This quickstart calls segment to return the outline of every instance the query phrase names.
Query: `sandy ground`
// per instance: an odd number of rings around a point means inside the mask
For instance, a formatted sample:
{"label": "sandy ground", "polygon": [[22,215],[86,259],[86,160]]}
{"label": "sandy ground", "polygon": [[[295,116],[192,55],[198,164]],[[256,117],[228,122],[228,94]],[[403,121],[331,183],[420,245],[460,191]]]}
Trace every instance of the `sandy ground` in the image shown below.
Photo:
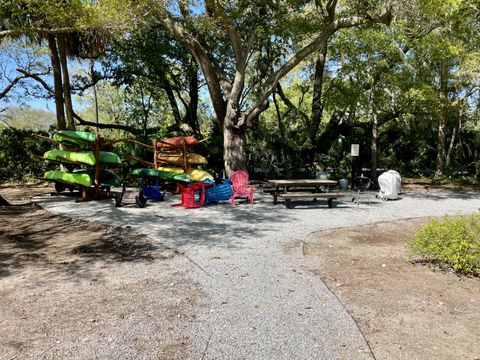
{"label": "sandy ground", "polygon": [[421,218],[378,223],[366,226],[323,231],[311,235],[305,240],[304,251],[310,269],[324,280],[330,288],[339,298],[359,324],[377,359],[480,359],[480,279],[476,278],[461,277],[422,265],[413,265],[407,261],[405,254],[405,243],[425,224],[432,219]]}
{"label": "sandy ground", "polygon": [[[177,251],[130,229],[120,228],[56,216],[30,205],[0,208],[0,359],[22,358],[160,358],[164,359],[211,358],[204,353],[191,351],[196,334],[192,332],[199,313],[212,311],[208,296],[187,270],[192,261]],[[281,240],[280,245],[286,258],[294,261],[293,271],[309,273],[325,282],[351,314],[365,337],[376,359],[480,359],[480,320],[480,282],[478,278],[460,278],[453,274],[433,271],[427,267],[408,263],[404,255],[405,242],[429,219],[411,219],[315,232],[300,241]],[[33,195],[51,192],[51,187],[0,187],[0,195],[17,204]],[[209,259],[211,263],[222,262],[235,253],[225,248]],[[239,281],[245,281],[254,274],[239,268]],[[310,312],[312,307],[307,306],[297,316]],[[252,327],[248,330],[254,335],[262,328]],[[254,311],[263,312],[261,304],[254,307]],[[348,213],[348,209],[340,208],[341,213]],[[221,308],[230,306],[222,301]],[[430,187],[427,191],[442,191]],[[215,336],[209,346],[214,347]],[[414,191],[425,191],[422,186]]]}
{"label": "sandy ground", "polygon": [[18,205],[33,194],[49,192],[51,188],[36,187],[18,188],[1,188],[0,193],[16,206],[0,207],[1,226],[0,231],[0,359],[74,359],[114,358],[175,359],[187,359],[191,357],[188,347],[192,336],[189,325],[195,318],[196,311],[202,306],[203,296],[201,289],[181,270],[186,259],[174,251],[152,241],[144,235],[129,230],[51,215],[46,211],[32,205]]}

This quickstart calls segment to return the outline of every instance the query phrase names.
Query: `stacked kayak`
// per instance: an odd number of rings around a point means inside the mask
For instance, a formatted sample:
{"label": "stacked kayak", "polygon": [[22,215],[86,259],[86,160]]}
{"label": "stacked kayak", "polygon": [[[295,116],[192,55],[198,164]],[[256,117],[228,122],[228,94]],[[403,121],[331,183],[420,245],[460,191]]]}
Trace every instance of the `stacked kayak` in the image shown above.
{"label": "stacked kayak", "polygon": [[197,144],[198,140],[193,136],[179,136],[177,137],[167,138],[160,140],[159,139],[156,143],[156,147],[159,148],[173,149],[180,148],[184,146],[187,147],[191,147]]}
{"label": "stacked kayak", "polygon": [[162,179],[184,182],[195,182],[209,180],[213,180],[213,176],[206,171],[199,169],[191,168],[190,165],[203,165],[208,164],[207,158],[197,153],[191,152],[191,148],[199,142],[194,136],[176,136],[155,141],[154,160],[154,164],[161,166],[151,169],[142,168],[133,170],[129,174],[156,177]]}
{"label": "stacked kayak", "polygon": [[184,168],[184,170],[191,165],[202,165],[208,163],[207,159],[203,156],[197,153],[191,152],[191,148],[200,142],[193,136],[179,136],[175,137],[167,138],[155,141],[156,155],[156,161],[165,164],[170,164],[180,166]]}
{"label": "stacked kayak", "polygon": [[91,150],[97,148],[97,137],[94,133],[89,132],[66,130],[62,130],[54,133],[53,138],[57,142],[79,150],[52,149],[44,153],[43,158],[47,160],[56,162],[67,165],[75,164],[81,168],[70,171],[65,171],[57,170],[47,171],[44,175],[44,179],[50,181],[87,188],[91,186],[95,186],[95,169],[98,169],[98,184],[102,187],[118,186],[122,183],[119,177],[114,173],[105,169],[104,166],[118,166],[122,164],[120,157],[113,152],[99,151],[98,155],[99,163],[97,164],[95,152]]}
{"label": "stacked kayak", "polygon": [[200,169],[196,169],[191,168],[187,169],[186,173],[191,177],[192,181],[198,181],[213,180],[214,179],[212,175],[206,171]]}
{"label": "stacked kayak", "polygon": [[146,176],[157,177],[163,179],[184,182],[191,182],[192,180],[188,174],[181,173],[175,172],[158,170],[146,168],[135,169],[130,171],[130,174],[140,176]]}
{"label": "stacked kayak", "polygon": [[185,173],[190,177],[191,181],[199,181],[212,180],[213,182],[214,177],[209,173],[206,171],[199,169],[192,168],[188,168],[186,172],[181,168],[177,167],[158,167],[157,170],[159,170],[163,172],[170,172],[174,173],[183,174]]}
{"label": "stacked kayak", "polygon": [[53,139],[59,142],[63,143],[67,143],[79,145],[91,145],[95,144],[96,140],[96,136],[93,132],[88,132],[68,130],[59,130],[53,135]]}
{"label": "stacked kayak", "polygon": [[193,153],[189,153],[185,155],[178,153],[173,153],[168,152],[164,153],[161,152],[157,154],[157,159],[161,162],[182,166],[184,163],[184,156],[186,157],[187,165],[208,164],[208,162],[206,158],[199,154]]}
{"label": "stacked kayak", "polygon": [[46,180],[65,183],[68,184],[77,185],[81,186],[88,187],[92,185],[91,177],[87,174],[73,173],[65,172],[57,170],[53,170],[51,171],[47,171],[44,175],[44,179]]}
{"label": "stacked kayak", "polygon": [[[94,171],[89,169],[77,169],[72,172],[65,172],[57,170],[47,171],[44,175],[45,180],[62,182],[63,183],[82,186],[87,187],[94,185],[94,180],[95,178]],[[110,171],[106,170],[101,170],[99,176],[100,186],[104,187],[111,186],[120,186],[122,182],[120,178],[114,173]]]}
{"label": "stacked kayak", "polygon": [[[49,160],[67,163],[78,163],[92,166],[96,164],[95,153],[93,152],[77,152],[57,149],[53,149],[46,152],[43,157],[48,160]],[[99,151],[99,158],[100,164],[107,165],[121,165],[121,160],[117,154],[111,152]]]}
{"label": "stacked kayak", "polygon": [[158,167],[157,170],[168,172],[181,173],[179,174],[184,173],[184,170],[182,168],[178,167]]}

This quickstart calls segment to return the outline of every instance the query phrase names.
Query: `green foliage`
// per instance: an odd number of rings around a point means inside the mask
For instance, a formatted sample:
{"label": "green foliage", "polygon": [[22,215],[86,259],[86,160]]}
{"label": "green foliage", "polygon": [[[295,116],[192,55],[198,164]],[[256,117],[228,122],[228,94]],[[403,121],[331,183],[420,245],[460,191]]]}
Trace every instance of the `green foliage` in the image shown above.
{"label": "green foliage", "polygon": [[460,273],[480,276],[480,216],[475,214],[469,217],[453,218],[447,218],[443,221],[434,221],[421,229],[415,237],[408,244],[408,248],[407,253],[410,260],[421,260],[433,263],[444,269],[452,268]]}
{"label": "green foliage", "polygon": [[[452,149],[445,173],[448,177],[480,179],[480,131],[478,89],[480,73],[478,5],[466,0],[424,0],[408,2],[394,2],[394,16],[390,27],[379,26],[345,29],[335,32],[329,41],[321,102],[323,110],[322,121],[316,134],[312,138],[312,103],[316,53],[282,79],[282,88],[293,106],[289,106],[276,95],[277,105],[270,96],[270,105],[247,132],[248,170],[258,169],[266,176],[314,176],[315,164],[331,169],[334,178],[346,177],[350,171],[350,143],[360,143],[362,167],[370,167],[373,113],[378,115],[378,168],[396,168],[405,176],[432,176],[436,165],[439,117],[446,114],[446,150]],[[27,35],[42,50],[46,29],[68,28],[68,39],[80,43],[81,55],[90,54],[88,44],[108,49],[107,53],[95,52],[103,80],[97,86],[100,122],[157,130],[157,134],[144,132],[144,142],[150,143],[154,137],[182,135],[171,130],[184,129],[177,123],[190,124],[190,117],[200,126],[191,128],[209,140],[200,144],[198,152],[209,156],[209,164],[218,174],[222,169],[223,148],[222,132],[213,121],[213,109],[207,95],[207,87],[185,45],[170,34],[160,21],[165,11],[170,11],[174,20],[200,39],[200,44],[218,66],[216,76],[232,85],[237,68],[230,37],[221,18],[212,12],[212,4],[220,4],[227,20],[233,24],[248,59],[245,86],[237,111],[247,110],[264,90],[265,80],[296,51],[324,30],[328,15],[322,7],[331,2],[242,0],[237,2],[173,1],[64,0],[2,0],[0,4],[0,27],[1,31],[18,30],[10,36]],[[338,21],[352,15],[368,17],[384,8],[385,2],[379,0],[352,2],[338,1],[335,17]],[[91,89],[86,89],[74,102],[77,113],[86,120],[94,121],[95,115]],[[117,144],[121,154],[148,159],[149,153],[131,143]],[[25,92],[9,94],[40,96],[44,90],[40,83],[24,79],[16,88],[24,84]],[[9,166],[3,164],[14,161],[5,148],[18,146],[13,142],[9,145],[2,144],[2,180]],[[447,94],[440,92],[439,69],[444,61],[447,68]],[[39,65],[32,68],[15,60],[16,67],[39,73],[48,69],[41,55]],[[0,92],[15,74],[0,74]],[[128,135],[119,130],[101,133],[109,138]],[[336,113],[342,114],[335,131],[328,131]],[[91,81],[89,73],[81,83],[72,82],[73,88],[80,88]],[[181,4],[185,3],[192,16],[183,15]],[[37,116],[33,113],[21,117],[24,123]],[[178,104],[179,116],[173,117],[173,104]],[[328,139],[315,142],[323,134],[328,134]],[[12,130],[9,137],[17,137]],[[10,116],[9,109],[2,114]]]}
{"label": "green foliage", "polygon": [[47,130],[56,123],[55,114],[50,112],[39,109],[35,109],[19,107],[12,107],[5,110],[0,116],[0,128],[2,127],[2,123],[8,124],[8,126],[19,129],[36,130],[34,131]]}
{"label": "green foliage", "polygon": [[[43,161],[35,159],[34,155],[42,156],[45,151],[51,149],[51,143],[36,138],[31,135],[32,131],[7,128],[0,131],[0,183],[11,181],[22,181],[37,176],[42,176],[48,166],[53,167]],[[46,132],[41,134],[45,136],[49,136]]]}

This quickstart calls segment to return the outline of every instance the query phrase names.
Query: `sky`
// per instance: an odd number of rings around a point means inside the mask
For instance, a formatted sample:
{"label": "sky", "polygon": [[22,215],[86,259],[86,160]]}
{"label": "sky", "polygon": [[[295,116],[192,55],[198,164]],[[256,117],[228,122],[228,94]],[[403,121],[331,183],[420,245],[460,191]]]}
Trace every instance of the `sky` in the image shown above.
{"label": "sky", "polygon": [[[8,85],[9,81],[13,79],[21,73],[15,71],[18,67],[26,69],[32,69],[32,53],[20,48],[8,46],[8,44],[2,44],[0,47],[0,92]],[[16,84],[10,91],[7,98],[1,101],[1,108],[16,106],[23,106],[27,105],[32,108],[50,111],[54,111],[54,104],[53,100],[36,98],[32,96],[25,96],[24,91],[24,86],[28,84],[34,84],[37,82],[33,80],[23,80]],[[51,83],[49,77],[42,77],[47,83]],[[40,56],[41,63],[46,62],[45,57]]]}
{"label": "sky", "polygon": [[[24,47],[6,40],[0,43],[0,93],[8,84],[10,80],[21,74],[15,69],[19,68],[26,69],[32,72],[42,72],[46,69],[51,67],[51,62],[49,56],[47,55],[45,47],[31,45]],[[39,89],[39,94],[45,95],[46,91],[38,82],[32,79],[23,80],[15,85],[9,93],[8,99],[0,100],[0,108],[24,106],[51,112],[55,112],[54,98],[48,99],[33,95],[27,96],[24,89],[32,90],[34,87]],[[72,74],[72,69],[86,67],[76,60],[74,61],[69,61],[69,69]],[[49,86],[53,87],[53,75],[40,76]],[[80,108],[81,104],[75,103],[74,105],[76,109]]]}
{"label": "sky", "polygon": [[[39,86],[38,82],[32,79],[25,79],[15,85],[9,93],[7,98],[0,101],[0,109],[10,107],[29,107],[33,109],[38,109],[50,112],[55,112],[55,103],[53,98],[47,98],[32,95],[28,96],[25,95],[25,88],[30,90],[34,87],[40,89],[40,94],[45,95],[46,90]],[[39,71],[40,67],[31,67],[32,60],[15,49],[11,51],[5,51],[3,44],[0,48],[0,92],[9,84],[8,79],[13,79],[21,73],[15,70],[19,67],[26,69],[30,67],[33,71]],[[53,87],[53,78],[51,74],[40,77],[49,85]],[[50,59],[45,56],[39,58],[46,66],[50,67]],[[79,65],[78,61],[70,61],[69,66],[70,70]],[[81,106],[73,97],[74,107],[78,110]]]}

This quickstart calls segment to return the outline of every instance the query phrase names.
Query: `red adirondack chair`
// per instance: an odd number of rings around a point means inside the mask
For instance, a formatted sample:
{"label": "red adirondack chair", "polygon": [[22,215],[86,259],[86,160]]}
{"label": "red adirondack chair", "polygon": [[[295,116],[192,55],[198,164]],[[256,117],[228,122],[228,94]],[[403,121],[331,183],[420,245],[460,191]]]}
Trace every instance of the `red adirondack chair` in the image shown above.
{"label": "red adirondack chair", "polygon": [[233,191],[232,195],[231,200],[232,205],[235,206],[235,198],[242,197],[246,197],[251,205],[253,204],[254,192],[254,185],[248,185],[249,176],[247,172],[239,170],[232,173],[231,178]]}
{"label": "red adirondack chair", "polygon": [[205,188],[211,186],[211,184],[204,182],[196,182],[192,184],[185,184],[177,183],[177,184],[181,191],[181,203],[170,205],[173,207],[178,206],[182,206],[186,208],[195,208],[203,206],[205,202]]}

